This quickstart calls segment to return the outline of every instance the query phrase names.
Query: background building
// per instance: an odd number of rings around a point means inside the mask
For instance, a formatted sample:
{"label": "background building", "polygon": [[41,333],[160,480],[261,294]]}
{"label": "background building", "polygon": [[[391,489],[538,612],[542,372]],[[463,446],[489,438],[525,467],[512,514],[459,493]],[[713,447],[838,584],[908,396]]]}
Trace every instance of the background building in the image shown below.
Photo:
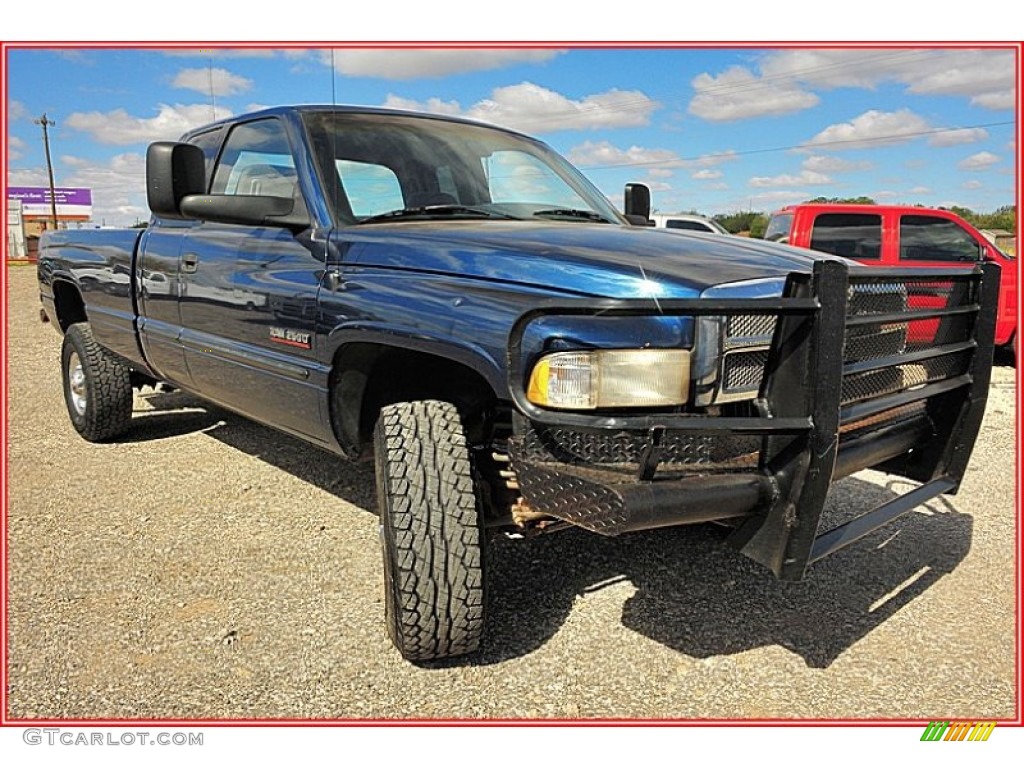
{"label": "background building", "polygon": [[[27,257],[33,259],[38,249],[38,240],[43,231],[52,228],[52,209],[49,189],[44,187],[8,187],[7,193],[8,201],[18,201],[21,207],[22,236],[25,242]],[[65,229],[74,224],[80,225],[92,219],[92,196],[91,189],[84,188],[56,187],[54,191],[58,228]],[[10,230],[7,241],[11,242]],[[14,258],[12,251],[9,257]]]}

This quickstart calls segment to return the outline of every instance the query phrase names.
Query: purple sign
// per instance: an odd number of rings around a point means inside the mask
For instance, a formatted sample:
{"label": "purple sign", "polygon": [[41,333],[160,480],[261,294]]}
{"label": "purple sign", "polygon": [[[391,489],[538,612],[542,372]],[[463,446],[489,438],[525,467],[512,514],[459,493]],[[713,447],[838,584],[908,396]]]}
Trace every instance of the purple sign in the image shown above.
{"label": "purple sign", "polygon": [[[50,204],[50,194],[48,188],[38,187],[8,187],[7,193],[8,199],[20,200],[26,205]],[[57,187],[53,190],[57,205],[73,205],[92,206],[91,190],[86,188],[71,188]]]}

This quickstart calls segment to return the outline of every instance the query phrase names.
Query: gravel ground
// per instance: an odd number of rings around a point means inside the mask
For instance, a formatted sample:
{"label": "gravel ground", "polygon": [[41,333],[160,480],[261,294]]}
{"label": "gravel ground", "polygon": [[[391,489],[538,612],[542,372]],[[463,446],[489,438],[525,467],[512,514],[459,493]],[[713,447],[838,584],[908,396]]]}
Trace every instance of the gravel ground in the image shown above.
{"label": "gravel ground", "polygon": [[[497,541],[491,552],[493,602],[484,651],[465,660],[422,669],[407,663],[391,647],[384,632],[382,568],[377,538],[372,466],[354,466],[181,393],[137,396],[134,432],[126,442],[90,446],[73,433],[61,396],[58,334],[38,321],[34,268],[9,268],[8,716],[12,718],[880,718],[1014,718],[1015,476],[1015,370],[1004,362],[996,369],[983,430],[960,495],[932,501],[883,531],[814,567],[806,581],[786,585],[726,547],[722,529],[700,525],[608,540],[576,530],[529,542]],[[903,481],[863,472],[836,487],[827,513],[834,519],[887,498]]]}

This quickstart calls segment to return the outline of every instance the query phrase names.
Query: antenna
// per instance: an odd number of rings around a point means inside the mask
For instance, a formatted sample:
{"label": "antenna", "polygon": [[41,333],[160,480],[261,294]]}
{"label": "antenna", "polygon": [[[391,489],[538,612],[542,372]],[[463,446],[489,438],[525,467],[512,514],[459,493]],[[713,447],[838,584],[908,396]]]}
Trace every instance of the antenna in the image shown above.
{"label": "antenna", "polygon": [[331,118],[332,126],[331,135],[332,155],[330,159],[333,174],[332,181],[334,208],[334,222],[338,222],[340,202],[339,197],[342,192],[341,185],[338,180],[337,159],[337,106],[336,83],[335,50],[332,46],[330,50],[331,71],[332,114]]}
{"label": "antenna", "polygon": [[208,60],[209,86],[213,119],[215,121],[217,120],[216,101],[214,87],[213,58],[211,55]]}

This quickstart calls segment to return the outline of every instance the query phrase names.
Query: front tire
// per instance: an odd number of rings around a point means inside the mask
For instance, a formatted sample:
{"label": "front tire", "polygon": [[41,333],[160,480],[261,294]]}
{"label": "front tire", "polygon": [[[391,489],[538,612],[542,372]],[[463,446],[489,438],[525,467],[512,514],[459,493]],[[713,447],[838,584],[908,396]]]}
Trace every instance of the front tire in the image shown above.
{"label": "front tire", "polygon": [[126,432],[130,425],[133,399],[129,368],[125,364],[112,355],[95,341],[88,323],[77,323],[69,327],[64,336],[61,358],[64,396],[70,419],[77,432],[86,440],[93,442],[109,440]]}
{"label": "front tire", "polygon": [[427,661],[462,655],[479,650],[484,626],[484,592],[483,537],[466,441],[458,412],[453,404],[437,401],[420,401],[387,406],[381,410],[374,434],[376,478],[384,561],[386,622],[390,638],[404,658],[414,661]]}

